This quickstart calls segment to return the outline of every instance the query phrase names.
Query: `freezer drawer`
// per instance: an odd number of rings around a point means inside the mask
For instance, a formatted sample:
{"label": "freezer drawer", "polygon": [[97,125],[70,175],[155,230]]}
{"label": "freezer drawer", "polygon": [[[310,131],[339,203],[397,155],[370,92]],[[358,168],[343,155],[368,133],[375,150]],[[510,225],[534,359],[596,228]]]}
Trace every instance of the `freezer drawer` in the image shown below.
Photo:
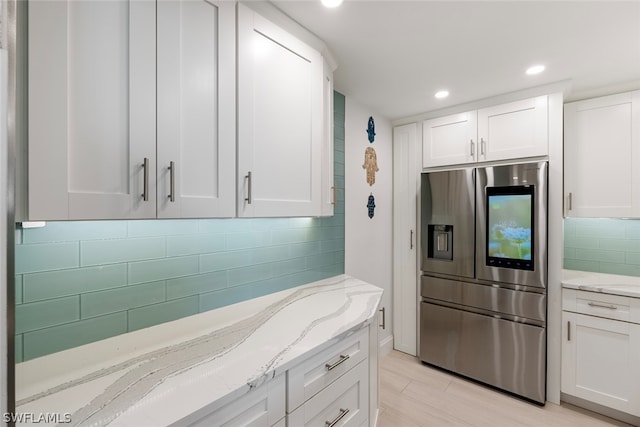
{"label": "freezer drawer", "polygon": [[546,321],[546,294],[522,291],[501,287],[496,284],[490,285],[438,278],[429,276],[421,276],[421,295],[425,298],[467,306],[470,311],[492,311],[486,314],[496,313],[511,320],[517,320],[527,323],[532,323],[542,327]]}
{"label": "freezer drawer", "polygon": [[546,395],[546,333],[544,328],[505,320],[430,303],[422,302],[420,312],[421,321],[420,360],[516,394],[544,405]]}

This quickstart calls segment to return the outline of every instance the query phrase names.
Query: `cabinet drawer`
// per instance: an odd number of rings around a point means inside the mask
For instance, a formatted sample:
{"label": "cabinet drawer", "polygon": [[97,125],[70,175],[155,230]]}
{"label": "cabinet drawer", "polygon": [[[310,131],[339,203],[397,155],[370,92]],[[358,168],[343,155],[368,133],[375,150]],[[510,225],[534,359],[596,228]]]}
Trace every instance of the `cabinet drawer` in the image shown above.
{"label": "cabinet drawer", "polygon": [[364,360],[341,377],[287,416],[287,425],[299,427],[326,427],[330,425],[338,427],[359,426],[367,419],[368,411],[369,377],[367,360]]}
{"label": "cabinet drawer", "polygon": [[575,290],[565,290],[563,292],[563,310],[610,319],[636,323],[640,323],[639,313],[635,313],[640,307],[640,302],[633,298],[622,296]]}
{"label": "cabinet drawer", "polygon": [[367,357],[369,340],[368,327],[364,329],[338,343],[315,356],[292,368],[287,372],[288,389],[287,412],[291,413],[306,401]]}
{"label": "cabinet drawer", "polygon": [[184,419],[174,424],[175,427],[259,427],[282,426],[285,414],[285,375],[280,376],[222,407],[208,414],[205,408],[192,414]]}

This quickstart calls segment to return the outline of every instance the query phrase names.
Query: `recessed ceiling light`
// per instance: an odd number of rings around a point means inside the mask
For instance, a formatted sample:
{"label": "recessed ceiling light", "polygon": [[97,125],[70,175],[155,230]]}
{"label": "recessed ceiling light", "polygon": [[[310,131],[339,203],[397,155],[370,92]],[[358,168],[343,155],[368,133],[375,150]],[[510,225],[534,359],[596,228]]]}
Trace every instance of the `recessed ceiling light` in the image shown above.
{"label": "recessed ceiling light", "polygon": [[329,8],[333,8],[338,7],[341,3],[342,5],[343,0],[321,0],[322,4],[326,7]]}
{"label": "recessed ceiling light", "polygon": [[449,96],[449,92],[445,90],[440,90],[442,91],[438,91],[435,95],[436,98],[441,99],[445,98]]}
{"label": "recessed ceiling light", "polygon": [[532,66],[526,70],[526,74],[529,75],[533,75],[538,74],[544,71],[545,70],[545,66],[543,65],[534,65],[536,66]]}

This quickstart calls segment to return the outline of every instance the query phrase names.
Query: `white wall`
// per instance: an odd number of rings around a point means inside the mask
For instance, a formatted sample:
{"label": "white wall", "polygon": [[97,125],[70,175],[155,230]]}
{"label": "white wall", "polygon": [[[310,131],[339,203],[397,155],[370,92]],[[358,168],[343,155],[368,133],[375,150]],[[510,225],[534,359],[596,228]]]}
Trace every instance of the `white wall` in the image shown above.
{"label": "white wall", "polygon": [[[384,351],[392,348],[392,245],[392,232],[393,226],[392,217],[393,199],[392,186],[393,174],[392,129],[390,121],[380,116],[346,96],[345,104],[345,273],[385,289],[381,305],[386,311],[386,330],[379,329],[379,338]],[[364,154],[367,147],[376,149],[379,172],[375,175],[375,183],[372,187],[367,183],[366,172],[363,168]],[[366,131],[370,115],[374,117],[376,135],[373,143],[369,143]],[[371,192],[375,198],[375,215],[371,220],[368,216],[367,201]]]}

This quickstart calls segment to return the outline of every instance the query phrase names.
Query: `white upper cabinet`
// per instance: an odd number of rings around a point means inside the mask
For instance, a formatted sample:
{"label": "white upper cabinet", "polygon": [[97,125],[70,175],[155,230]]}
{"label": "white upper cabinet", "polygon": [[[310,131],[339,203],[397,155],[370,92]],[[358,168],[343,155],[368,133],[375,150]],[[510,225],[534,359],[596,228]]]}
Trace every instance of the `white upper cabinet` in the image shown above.
{"label": "white upper cabinet", "polygon": [[244,5],[238,4],[238,216],[248,217],[295,216],[321,216],[322,180],[323,98],[323,60],[320,53],[285,30]]}
{"label": "white upper cabinet", "polygon": [[541,156],[548,156],[548,96],[541,96],[487,108],[423,121],[423,168]]}
{"label": "white upper cabinet", "polygon": [[564,113],[564,159],[565,215],[579,217],[640,217],[640,91],[635,91],[565,104]]}
{"label": "white upper cabinet", "polygon": [[209,217],[235,216],[235,8],[232,3],[212,1],[55,1],[31,1],[29,8],[29,192],[28,218],[33,219],[97,219]]}
{"label": "white upper cabinet", "polygon": [[334,96],[333,71],[327,62],[324,62],[323,91],[323,130],[322,163],[322,199],[321,216],[332,216],[334,213],[334,208],[337,202],[337,189],[334,182],[334,109],[333,102]]}
{"label": "white upper cabinet", "polygon": [[157,53],[158,105],[157,134],[158,200],[158,218],[209,217],[215,216],[228,217],[235,216],[235,5],[230,2],[214,2],[202,0],[187,1],[157,1],[158,49]]}
{"label": "white upper cabinet", "polygon": [[[155,2],[137,1],[89,2],[85,1],[35,1],[29,3],[29,151],[29,219],[147,218],[156,216],[155,190],[156,138],[155,108],[156,104],[155,56],[156,50]],[[145,174],[150,177],[145,186]]]}
{"label": "white upper cabinet", "polygon": [[548,96],[537,97],[478,110],[478,117],[479,161],[490,161],[517,158],[541,156],[548,155]]}
{"label": "white upper cabinet", "polygon": [[468,112],[429,120],[423,122],[423,167],[443,166],[457,164],[475,163],[478,158],[477,129],[477,111]]}

